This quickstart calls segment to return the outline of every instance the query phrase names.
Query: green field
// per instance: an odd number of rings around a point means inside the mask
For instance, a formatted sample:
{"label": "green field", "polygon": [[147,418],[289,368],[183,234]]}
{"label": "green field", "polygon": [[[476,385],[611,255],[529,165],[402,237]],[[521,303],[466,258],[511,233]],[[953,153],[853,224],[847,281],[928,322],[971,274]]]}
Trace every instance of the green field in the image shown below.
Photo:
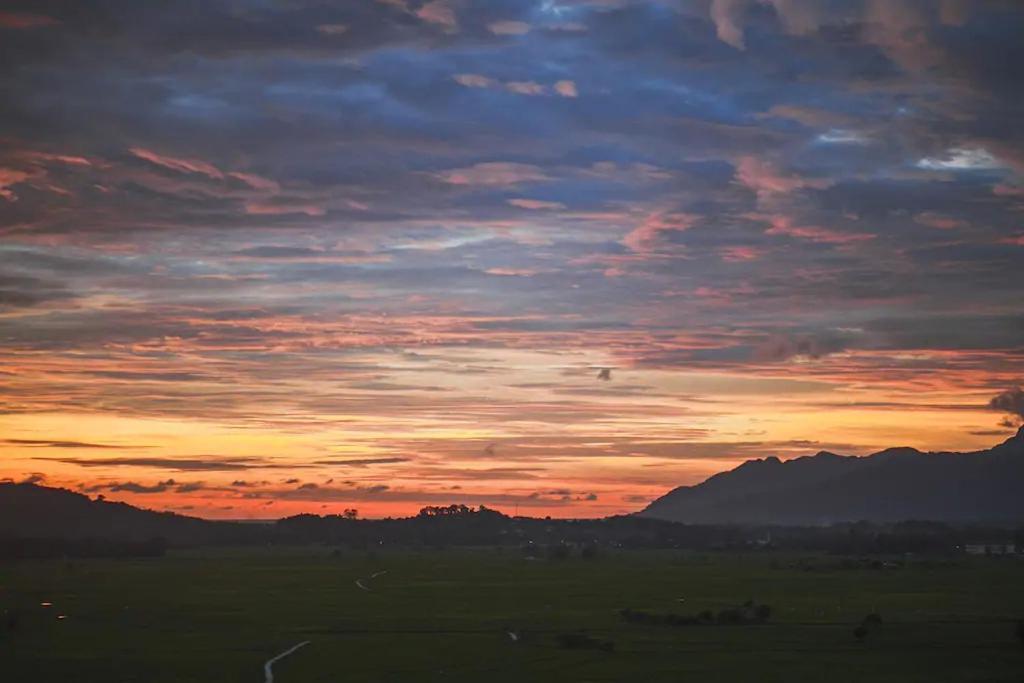
{"label": "green field", "polygon": [[[834,559],[816,558],[807,570],[792,556],[687,555],[652,551],[602,555],[594,559],[528,560],[513,550],[407,552],[251,551],[180,554],[154,560],[84,560],[0,564],[0,606],[19,613],[17,625],[0,630],[0,681],[207,682],[263,681],[263,661],[303,640],[311,643],[274,666],[276,683],[372,681],[759,681],[1015,681],[1024,681],[1024,649],[1014,633],[1015,620],[1024,616],[1024,562],[988,559],[912,563],[893,569],[842,569]],[[668,626],[625,623],[617,612],[623,608],[682,613],[729,608],[750,599],[773,606],[773,614],[766,624]],[[614,652],[564,649],[557,635],[582,631],[615,645]],[[872,611],[881,614],[884,623],[858,643],[852,630]],[[522,635],[516,642],[506,634],[509,628]],[[354,585],[361,578],[372,591]]]}

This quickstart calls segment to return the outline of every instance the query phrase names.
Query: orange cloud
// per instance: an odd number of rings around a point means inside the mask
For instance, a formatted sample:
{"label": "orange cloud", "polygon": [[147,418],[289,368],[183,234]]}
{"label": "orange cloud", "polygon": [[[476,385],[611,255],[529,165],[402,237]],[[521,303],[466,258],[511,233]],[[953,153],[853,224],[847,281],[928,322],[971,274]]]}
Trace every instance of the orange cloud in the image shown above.
{"label": "orange cloud", "polygon": [[30,29],[50,26],[60,23],[51,17],[44,15],[32,13],[14,12],[0,12],[0,27],[8,29]]}
{"label": "orange cloud", "polygon": [[562,80],[555,83],[553,87],[556,93],[564,97],[575,98],[578,96],[578,91],[575,82],[570,80]]}

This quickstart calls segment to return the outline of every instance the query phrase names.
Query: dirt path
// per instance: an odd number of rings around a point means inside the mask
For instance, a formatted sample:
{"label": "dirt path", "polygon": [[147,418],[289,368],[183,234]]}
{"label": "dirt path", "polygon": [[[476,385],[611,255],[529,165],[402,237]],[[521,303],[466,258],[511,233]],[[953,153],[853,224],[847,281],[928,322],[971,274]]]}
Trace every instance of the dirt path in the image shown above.
{"label": "dirt path", "polygon": [[274,679],[272,668],[273,664],[282,659],[292,654],[299,649],[308,644],[311,641],[304,641],[297,644],[285,651],[266,661],[264,665],[265,683],[273,683]]}
{"label": "dirt path", "polygon": [[[368,592],[372,592],[372,589],[364,582],[369,579],[358,579],[353,583],[359,588],[364,591]],[[374,579],[386,574],[387,574],[387,570],[384,570],[373,573],[369,578]]]}

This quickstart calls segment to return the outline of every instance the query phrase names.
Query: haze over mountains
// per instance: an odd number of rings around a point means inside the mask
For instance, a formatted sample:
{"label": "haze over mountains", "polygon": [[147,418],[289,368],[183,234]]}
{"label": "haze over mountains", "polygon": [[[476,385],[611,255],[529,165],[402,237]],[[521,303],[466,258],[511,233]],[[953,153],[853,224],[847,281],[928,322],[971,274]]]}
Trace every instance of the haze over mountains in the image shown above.
{"label": "haze over mountains", "polygon": [[718,474],[697,485],[679,487],[652,502],[640,516],[697,524],[754,524],[813,525],[852,521],[894,522],[905,520],[1009,522],[1024,520],[1024,426],[1015,436],[990,449],[965,453],[920,451],[907,447],[887,449],[864,457],[837,455],[828,451],[783,462],[775,457],[747,461],[733,470]]}

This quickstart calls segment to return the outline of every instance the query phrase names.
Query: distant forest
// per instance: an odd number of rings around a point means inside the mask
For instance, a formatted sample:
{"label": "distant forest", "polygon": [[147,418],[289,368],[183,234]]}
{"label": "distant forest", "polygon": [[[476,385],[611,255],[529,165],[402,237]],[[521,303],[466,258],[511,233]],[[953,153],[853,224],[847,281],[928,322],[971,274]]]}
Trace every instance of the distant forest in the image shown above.
{"label": "distant forest", "polygon": [[268,523],[210,521],[138,509],[121,503],[92,500],[75,492],[23,484],[0,484],[0,558],[89,557],[158,557],[170,548],[221,545],[320,545],[343,551],[393,548],[434,549],[457,547],[501,546],[532,557],[550,559],[591,558],[619,549],[672,549],[696,551],[799,551],[843,555],[890,555],[910,553],[932,556],[961,554],[968,545],[990,547],[1000,554],[1024,547],[1024,528],[949,524],[919,521],[884,524],[861,522],[823,526],[693,525],[634,516],[576,520],[511,517],[485,507],[472,508],[461,504],[425,507],[414,517],[387,519],[360,519],[355,509],[340,515],[299,515]]}

